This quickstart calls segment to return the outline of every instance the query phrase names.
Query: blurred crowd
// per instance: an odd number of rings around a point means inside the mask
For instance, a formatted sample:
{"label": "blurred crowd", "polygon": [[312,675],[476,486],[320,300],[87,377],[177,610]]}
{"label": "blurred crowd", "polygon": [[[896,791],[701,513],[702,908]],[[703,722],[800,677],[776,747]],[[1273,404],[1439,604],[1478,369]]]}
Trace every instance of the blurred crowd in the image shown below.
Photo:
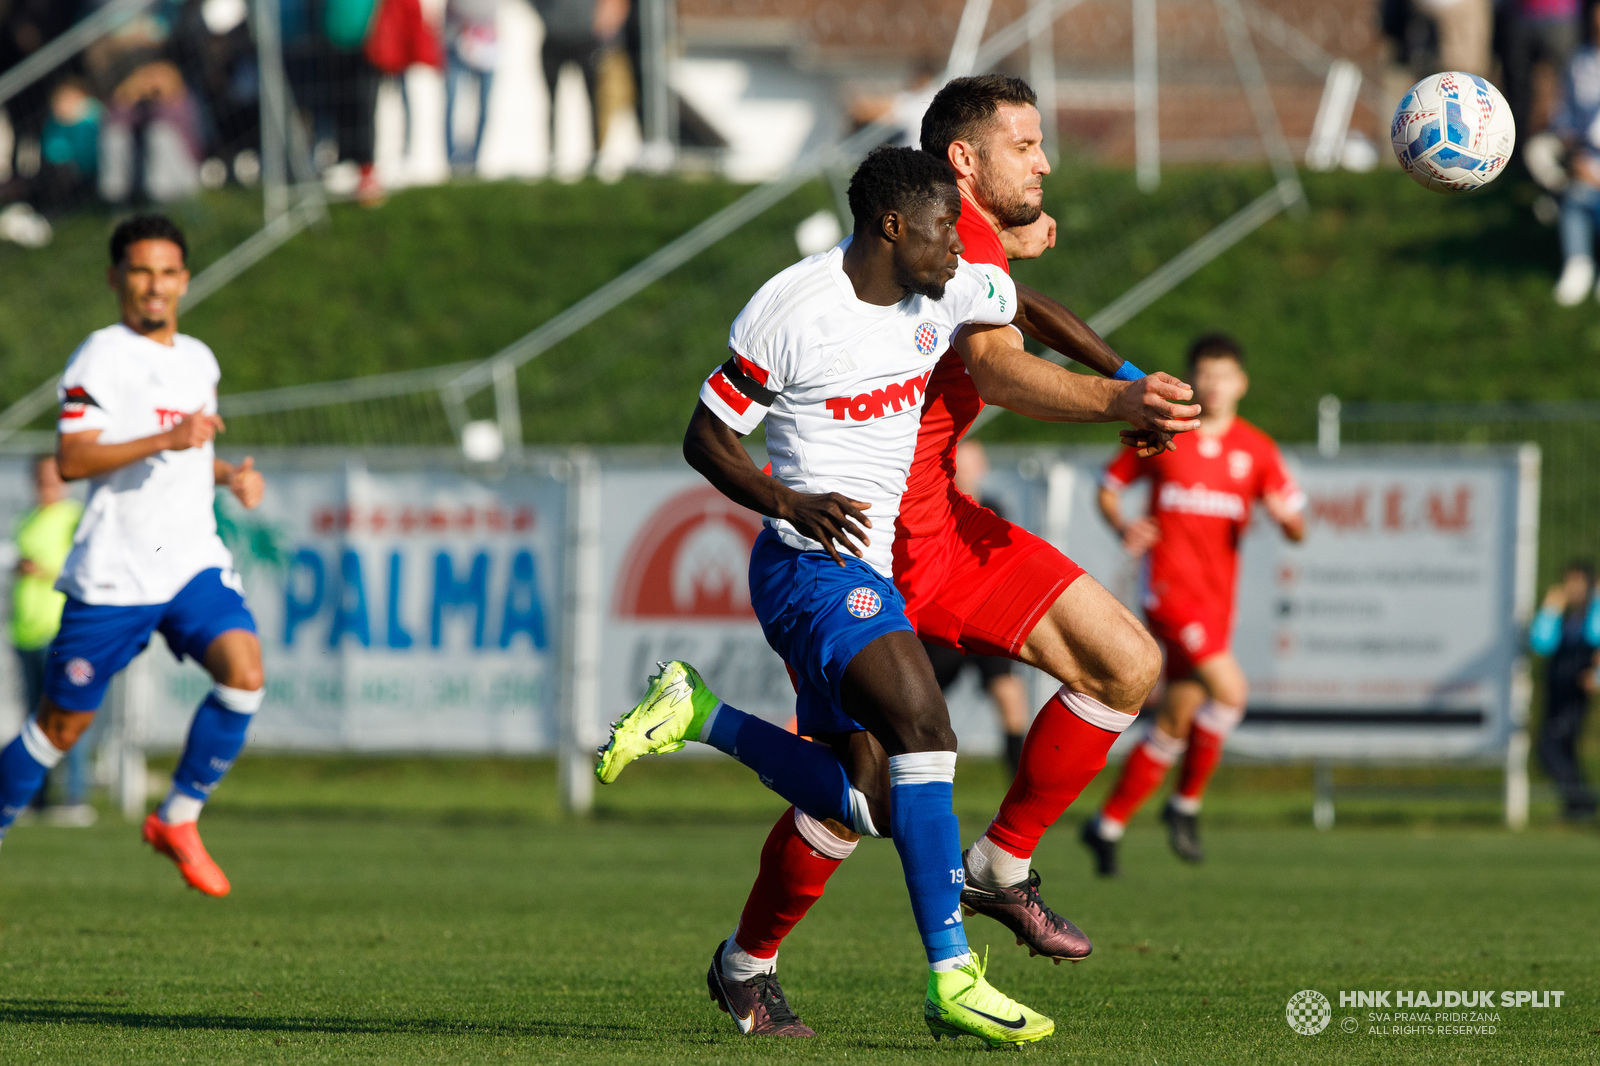
{"label": "blurred crowd", "polygon": [[[4,102],[11,142],[0,160],[0,238],[36,245],[48,242],[48,217],[96,199],[113,204],[175,201],[232,181],[253,186],[261,175],[260,67],[248,0],[159,0]],[[393,0],[278,0],[284,72],[317,172],[354,167],[356,198],[373,207],[385,196],[374,163],[377,99],[384,78],[393,78],[410,118],[403,74],[416,63],[440,70],[446,93],[444,140],[452,169],[459,174],[474,171],[489,115],[490,93],[500,56],[497,23],[500,0]],[[533,0],[544,29],[540,58],[552,100],[561,70],[575,64],[594,103],[605,90],[601,82],[622,80],[628,107],[638,106],[639,22],[631,0]],[[9,70],[110,0],[0,0],[0,71]],[[597,146],[607,111],[595,105]]]}

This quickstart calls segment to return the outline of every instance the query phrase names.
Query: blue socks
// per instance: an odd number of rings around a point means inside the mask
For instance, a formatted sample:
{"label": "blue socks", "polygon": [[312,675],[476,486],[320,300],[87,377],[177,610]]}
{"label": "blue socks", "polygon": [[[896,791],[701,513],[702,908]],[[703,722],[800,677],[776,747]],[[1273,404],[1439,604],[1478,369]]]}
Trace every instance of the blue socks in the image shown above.
{"label": "blue socks", "polygon": [[964,879],[958,822],[951,806],[956,752],[924,752],[894,756],[889,759],[891,790],[891,832],[900,856],[916,922],[932,969],[951,969],[970,955],[958,902]]}
{"label": "blue socks", "polygon": [[844,768],[830,750],[723,703],[708,717],[700,740],[737,759],[756,773],[761,783],[818,821],[831,819],[852,825],[850,786]]}
{"label": "blue socks", "polygon": [[[203,803],[231,767],[243,745],[253,713],[261,706],[264,690],[251,691],[231,688],[216,684],[195,712],[182,756],[173,776],[173,792]],[[172,821],[194,820],[187,817],[169,818],[171,798],[163,810],[163,820]]]}
{"label": "blue socks", "polygon": [[49,741],[33,716],[29,716],[18,736],[0,752],[0,836],[21,812],[26,809],[43,784],[48,773],[66,754]]}

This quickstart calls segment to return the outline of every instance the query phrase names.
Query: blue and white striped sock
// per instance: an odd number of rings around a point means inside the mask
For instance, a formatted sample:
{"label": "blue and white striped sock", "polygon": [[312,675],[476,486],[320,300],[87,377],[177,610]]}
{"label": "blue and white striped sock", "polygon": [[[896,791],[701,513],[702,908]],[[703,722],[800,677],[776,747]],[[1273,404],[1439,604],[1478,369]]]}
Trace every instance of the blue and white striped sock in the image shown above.
{"label": "blue and white striped sock", "polygon": [[192,721],[183,754],[173,776],[172,789],[158,813],[162,821],[172,825],[195,821],[208,797],[233,764],[244,743],[251,720],[263,701],[264,690],[244,690],[216,684],[198,708]]}
{"label": "blue and white striped sock", "polygon": [[59,762],[66,753],[53,745],[38,724],[36,718],[29,716],[19,734],[0,753],[0,837],[29,804],[42,786],[50,770]]}

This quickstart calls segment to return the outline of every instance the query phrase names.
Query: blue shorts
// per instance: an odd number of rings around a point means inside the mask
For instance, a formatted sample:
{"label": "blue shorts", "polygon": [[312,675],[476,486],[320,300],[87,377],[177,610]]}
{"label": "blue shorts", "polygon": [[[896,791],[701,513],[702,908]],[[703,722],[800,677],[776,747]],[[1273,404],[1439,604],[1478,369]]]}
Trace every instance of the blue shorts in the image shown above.
{"label": "blue shorts", "polygon": [[769,527],[758,536],[751,553],[749,583],[752,605],[770,646],[787,662],[796,675],[798,733],[807,736],[857,731],[864,727],[843,713],[839,688],[846,668],[856,655],[876,638],[895,631],[915,632],[904,613],[904,599],[891,581],[860,560],[845,554],[843,568],[821,551],[799,551],[785,544]]}
{"label": "blue shorts", "polygon": [[44,693],[57,706],[70,711],[98,710],[110,679],[146,647],[152,633],[159,630],[177,659],[189,658],[201,664],[212,641],[226,630],[245,630],[255,634],[257,626],[237,586],[238,576],[213,567],[198,574],[168,603],[145,605],[89,605],[68,596],[58,633],[50,645],[45,671]]}

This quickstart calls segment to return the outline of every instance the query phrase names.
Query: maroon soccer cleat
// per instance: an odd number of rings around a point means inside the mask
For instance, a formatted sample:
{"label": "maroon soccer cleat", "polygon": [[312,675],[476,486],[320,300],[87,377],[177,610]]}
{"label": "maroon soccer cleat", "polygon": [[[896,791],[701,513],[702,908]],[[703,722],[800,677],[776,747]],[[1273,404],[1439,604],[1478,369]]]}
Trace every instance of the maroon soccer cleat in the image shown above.
{"label": "maroon soccer cleat", "polygon": [[1030,954],[1048,957],[1058,965],[1063,960],[1077,963],[1092,952],[1092,942],[1074,923],[1051,910],[1042,900],[1038,891],[1041,880],[1037,872],[1031,870],[1028,879],[1016,885],[993,889],[976,885],[969,874],[959,900],[967,915],[982,914],[994,919],[1012,931],[1018,944],[1029,947]]}
{"label": "maroon soccer cleat", "polygon": [[706,979],[711,997],[723,1011],[731,1015],[742,1035],[789,1037],[814,1037],[816,1033],[801,1022],[788,1005],[775,973],[761,974],[741,982],[735,982],[723,977],[721,963],[725,942],[716,948]]}

